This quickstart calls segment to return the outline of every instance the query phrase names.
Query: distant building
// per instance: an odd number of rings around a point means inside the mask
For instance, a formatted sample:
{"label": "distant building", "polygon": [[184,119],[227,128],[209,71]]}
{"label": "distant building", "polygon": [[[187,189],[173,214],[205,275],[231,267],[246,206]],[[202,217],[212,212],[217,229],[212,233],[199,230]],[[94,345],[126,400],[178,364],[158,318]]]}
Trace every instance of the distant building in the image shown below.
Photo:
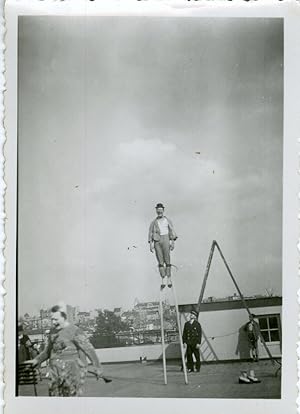
{"label": "distant building", "polygon": [[91,318],[90,313],[90,312],[79,311],[77,314],[77,322],[83,324],[89,322]]}
{"label": "distant building", "polygon": [[117,316],[121,316],[122,310],[122,308],[120,307],[116,307],[118,308],[114,308],[113,313]]}
{"label": "distant building", "polygon": [[51,317],[51,313],[50,309],[41,309],[40,312],[40,318],[43,319],[50,319]]}
{"label": "distant building", "polygon": [[98,310],[96,309],[92,310],[90,312],[90,317],[93,321],[94,320],[97,318],[98,314]]}
{"label": "distant building", "polygon": [[131,325],[135,324],[134,323],[134,322],[138,316],[138,313],[136,311],[130,310],[132,311],[126,311],[121,314],[121,321],[129,323]]}
{"label": "distant building", "polygon": [[66,305],[66,309],[67,317],[70,323],[74,324],[78,322],[78,309],[77,307],[73,307],[70,305]]}

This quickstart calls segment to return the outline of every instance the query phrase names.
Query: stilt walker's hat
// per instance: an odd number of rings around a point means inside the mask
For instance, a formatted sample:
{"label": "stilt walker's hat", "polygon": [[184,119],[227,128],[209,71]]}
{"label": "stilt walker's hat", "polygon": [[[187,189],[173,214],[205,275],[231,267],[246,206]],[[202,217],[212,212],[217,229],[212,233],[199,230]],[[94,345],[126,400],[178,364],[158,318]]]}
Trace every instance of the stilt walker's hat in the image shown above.
{"label": "stilt walker's hat", "polygon": [[165,208],[163,204],[162,203],[158,203],[155,208],[157,209],[158,208],[163,208],[164,209]]}

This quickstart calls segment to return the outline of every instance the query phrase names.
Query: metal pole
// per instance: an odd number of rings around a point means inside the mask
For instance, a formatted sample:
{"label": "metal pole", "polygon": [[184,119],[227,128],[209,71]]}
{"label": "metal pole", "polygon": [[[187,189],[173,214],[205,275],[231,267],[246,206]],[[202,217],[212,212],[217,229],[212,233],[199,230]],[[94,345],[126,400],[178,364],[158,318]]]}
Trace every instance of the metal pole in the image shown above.
{"label": "metal pole", "polygon": [[182,362],[184,375],[185,380],[185,384],[188,384],[187,372],[186,368],[185,359],[185,354],[183,346],[182,334],[180,320],[178,307],[176,291],[174,281],[174,279],[173,278],[172,285],[173,293],[175,304],[176,313],[178,329],[180,346]]}
{"label": "metal pole", "polygon": [[[244,306],[246,309],[248,313],[252,320],[252,318],[251,313],[249,309],[241,291],[238,286],[234,277],[231,271],[221,250],[221,249],[216,241],[214,241],[217,248],[225,265],[232,280],[239,294]],[[259,335],[265,349],[268,355],[272,361],[276,361],[277,363],[281,365],[272,355],[267,345],[266,344],[264,339],[259,329],[258,331]]]}
{"label": "metal pole", "polygon": [[216,242],[214,239],[211,246],[209,257],[208,260],[204,277],[201,289],[200,294],[198,301],[197,308],[197,312],[199,313],[204,294],[205,289],[208,277],[211,264],[214,252],[215,244],[216,246]]}
{"label": "metal pole", "polygon": [[161,331],[161,336],[162,350],[163,364],[164,380],[164,384],[167,385],[167,380],[166,361],[165,349],[164,330],[163,314],[162,295],[162,290],[160,290],[160,304],[159,302],[160,308],[160,313]]}

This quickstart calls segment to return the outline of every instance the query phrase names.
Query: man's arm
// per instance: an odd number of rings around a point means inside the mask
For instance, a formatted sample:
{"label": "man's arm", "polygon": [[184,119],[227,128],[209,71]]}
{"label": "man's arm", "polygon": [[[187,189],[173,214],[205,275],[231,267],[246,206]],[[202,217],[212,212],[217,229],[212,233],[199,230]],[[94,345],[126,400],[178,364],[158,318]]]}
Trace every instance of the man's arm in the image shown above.
{"label": "man's arm", "polygon": [[200,346],[202,339],[202,328],[200,323],[198,321],[197,328],[199,344]]}
{"label": "man's arm", "polygon": [[148,237],[148,241],[150,249],[150,251],[152,254],[154,250],[153,233],[154,221],[152,221],[149,228]]}
{"label": "man's arm", "polygon": [[256,339],[259,339],[261,335],[260,334],[260,329],[259,325],[255,320],[254,322],[254,327],[255,335]]}
{"label": "man's arm", "polygon": [[174,228],[174,226],[172,222],[169,218],[167,218],[169,227],[169,230],[170,240],[174,241],[178,238]]}
{"label": "man's arm", "polygon": [[102,366],[101,365],[98,358],[94,348],[84,332],[78,329],[78,330],[75,335],[73,341],[77,348],[79,350],[84,353],[95,367],[99,368]]}
{"label": "man's arm", "polygon": [[187,323],[185,323],[183,331],[182,339],[184,344],[186,344],[187,336]]}
{"label": "man's arm", "polygon": [[49,359],[51,351],[51,345],[50,340],[49,340],[44,350],[33,359],[26,361],[28,363],[32,363],[33,367],[34,367],[39,364],[40,364],[46,360]]}
{"label": "man's arm", "polygon": [[248,328],[249,322],[247,322],[244,326],[243,328],[244,332],[248,333]]}
{"label": "man's arm", "polygon": [[149,227],[148,236],[148,241],[149,243],[153,242],[153,233],[154,221],[152,221]]}

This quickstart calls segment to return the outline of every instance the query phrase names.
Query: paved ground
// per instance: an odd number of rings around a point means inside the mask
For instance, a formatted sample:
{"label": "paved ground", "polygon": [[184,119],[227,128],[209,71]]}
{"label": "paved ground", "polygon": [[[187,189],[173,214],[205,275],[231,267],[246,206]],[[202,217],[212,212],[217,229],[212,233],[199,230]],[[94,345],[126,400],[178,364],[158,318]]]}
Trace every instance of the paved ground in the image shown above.
{"label": "paved ground", "polygon": [[[158,362],[110,364],[104,365],[106,376],[112,379],[112,383],[106,384],[101,380],[96,381],[95,377],[88,376],[84,396],[93,397],[148,397],[159,398],[163,397],[190,398],[266,398],[279,399],[281,392],[281,375],[275,377],[275,373],[279,365],[274,365],[269,361],[265,360],[257,363],[249,362],[216,363],[212,364],[203,364],[200,373],[188,373],[189,384],[185,386],[183,374],[180,370],[180,364],[176,362],[168,362],[168,384],[164,386],[163,379],[162,364]],[[240,371],[254,369],[257,377],[261,380],[261,384],[238,384],[238,378]],[[47,396],[47,382],[44,378],[37,386],[37,392],[39,396]],[[19,395],[33,395],[33,386],[20,386]]]}

